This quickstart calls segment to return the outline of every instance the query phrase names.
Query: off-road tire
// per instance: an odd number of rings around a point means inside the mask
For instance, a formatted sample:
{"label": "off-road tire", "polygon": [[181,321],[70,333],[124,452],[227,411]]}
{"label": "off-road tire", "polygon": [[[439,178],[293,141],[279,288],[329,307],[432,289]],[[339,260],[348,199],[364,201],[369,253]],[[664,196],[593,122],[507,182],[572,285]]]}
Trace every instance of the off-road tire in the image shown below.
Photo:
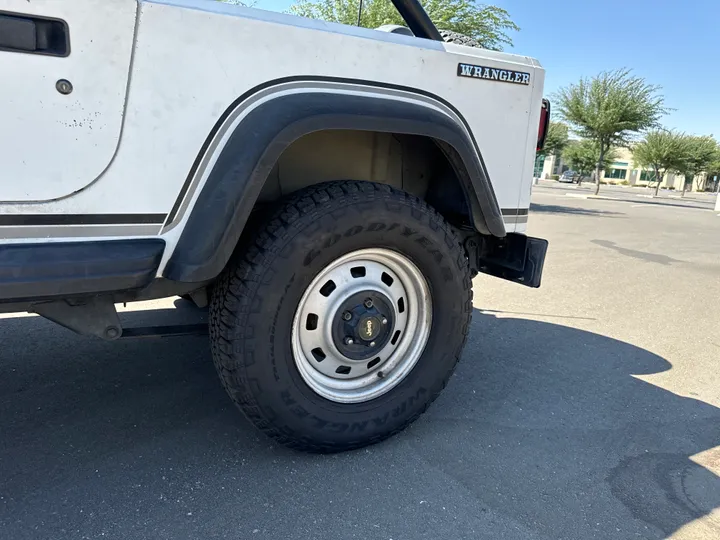
{"label": "off-road tire", "polygon": [[447,30],[440,30],[440,34],[444,41],[449,43],[453,43],[470,47],[482,48],[479,42],[472,38],[466,35],[451,31]]}
{"label": "off-road tire", "polygon": [[[402,430],[424,412],[448,382],[463,349],[471,320],[472,296],[470,272],[466,254],[451,226],[433,209],[418,198],[385,185],[351,181],[320,184],[300,192],[281,203],[277,210],[242,239],[236,254],[214,287],[210,308],[210,334],[213,359],[225,389],[247,418],[268,436],[291,448],[316,452],[337,452],[376,443]],[[306,384],[297,369],[291,347],[291,327],[300,298],[314,277],[333,260],[355,250],[381,247],[400,252],[414,262],[428,283],[432,300],[432,324],[425,347],[416,365],[398,385],[373,400],[357,403],[338,403],[321,397]]]}

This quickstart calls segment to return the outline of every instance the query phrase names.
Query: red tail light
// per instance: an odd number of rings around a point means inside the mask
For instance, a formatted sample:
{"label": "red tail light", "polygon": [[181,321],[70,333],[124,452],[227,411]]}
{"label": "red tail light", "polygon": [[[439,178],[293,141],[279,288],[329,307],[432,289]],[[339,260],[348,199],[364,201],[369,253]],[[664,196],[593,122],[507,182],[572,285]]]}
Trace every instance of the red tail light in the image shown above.
{"label": "red tail light", "polygon": [[539,152],[543,149],[548,129],[550,117],[550,103],[548,99],[543,99],[542,104],[539,127],[537,145],[537,149],[535,149]]}

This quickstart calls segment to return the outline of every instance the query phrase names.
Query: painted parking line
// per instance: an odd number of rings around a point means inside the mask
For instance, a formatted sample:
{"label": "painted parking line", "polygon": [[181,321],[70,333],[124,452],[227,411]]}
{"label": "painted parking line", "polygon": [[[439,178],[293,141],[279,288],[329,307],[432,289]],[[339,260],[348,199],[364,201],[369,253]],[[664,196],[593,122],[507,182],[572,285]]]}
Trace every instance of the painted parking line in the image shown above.
{"label": "painted parking line", "polygon": [[[688,210],[709,211],[714,212],[714,210],[707,208],[703,208],[696,206],[692,206],[668,205],[660,203],[651,203],[647,204],[632,204],[631,207],[634,208],[662,208],[666,211]],[[717,215],[720,216],[720,214]]]}
{"label": "painted parking line", "polygon": [[565,193],[565,196],[573,198],[586,199],[608,200],[612,201],[625,202],[620,199],[618,199],[611,197],[601,195],[585,194],[569,193]]}

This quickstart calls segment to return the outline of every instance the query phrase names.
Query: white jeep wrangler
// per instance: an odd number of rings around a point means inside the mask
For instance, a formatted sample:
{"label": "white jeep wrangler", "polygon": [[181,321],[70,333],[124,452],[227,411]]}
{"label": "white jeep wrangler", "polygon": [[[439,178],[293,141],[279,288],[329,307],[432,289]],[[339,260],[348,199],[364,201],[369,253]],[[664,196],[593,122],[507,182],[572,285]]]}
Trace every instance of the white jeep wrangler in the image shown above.
{"label": "white jeep wrangler", "polygon": [[189,294],[201,307],[209,303],[212,356],[225,388],[246,416],[266,434],[291,447],[315,451],[338,451],[377,442],[404,428],[422,413],[447,383],[466,341],[472,310],[471,276],[480,271],[537,288],[548,242],[525,236],[535,154],[546,130],[549,105],[542,98],[544,70],[531,58],[446,43],[417,0],[393,0],[413,35],[345,26],[202,0],[0,0],[0,312],[34,312],[78,332],[110,340],[133,334],[119,324],[115,303]]}

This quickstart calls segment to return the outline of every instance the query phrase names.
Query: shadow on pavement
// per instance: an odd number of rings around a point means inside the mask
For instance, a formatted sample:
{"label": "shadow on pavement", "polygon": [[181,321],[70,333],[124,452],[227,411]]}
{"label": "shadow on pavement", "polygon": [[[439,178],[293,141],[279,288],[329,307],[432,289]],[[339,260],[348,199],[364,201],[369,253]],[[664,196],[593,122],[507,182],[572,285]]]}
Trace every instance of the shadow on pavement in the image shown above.
{"label": "shadow on pavement", "polygon": [[622,255],[644,261],[668,266],[680,263],[685,263],[686,261],[679,260],[665,255],[626,248],[618,245],[613,241],[598,239],[593,239],[590,243],[613,250]]}
{"label": "shadow on pavement", "polygon": [[[0,321],[2,377],[0,381],[0,529],[7,538],[291,538],[610,538],[662,538],[720,506],[720,478],[689,458],[720,445],[720,408],[679,396],[633,377],[672,369],[667,361],[643,349],[596,334],[551,323],[492,316],[476,310],[466,352],[454,378],[436,404],[412,428],[382,444],[355,452],[330,456],[305,455],[279,448],[244,421],[225,395],[212,368],[206,338],[189,337],[108,343],[82,338],[38,318],[11,318]],[[125,313],[125,323],[142,325],[189,317],[191,309]]]}
{"label": "shadow on pavement", "polygon": [[[425,429],[423,444],[430,449],[430,461],[479,497],[486,504],[540,530],[551,538],[662,538],[720,506],[720,477],[689,459],[693,455],[720,446],[720,409],[697,400],[684,398],[633,377],[671,370],[671,363],[643,349],[596,334],[551,323],[489,316],[476,310],[468,346],[455,385],[450,387],[443,402],[432,409],[437,420]],[[463,432],[462,440],[452,436],[455,430]],[[715,451],[716,463],[720,455],[719,447]]]}
{"label": "shadow on pavement", "polygon": [[534,203],[530,203],[530,212],[561,214],[578,215],[604,217],[612,217],[625,216],[625,213],[611,211],[597,210],[586,208],[575,207],[559,205],[550,205]]}

